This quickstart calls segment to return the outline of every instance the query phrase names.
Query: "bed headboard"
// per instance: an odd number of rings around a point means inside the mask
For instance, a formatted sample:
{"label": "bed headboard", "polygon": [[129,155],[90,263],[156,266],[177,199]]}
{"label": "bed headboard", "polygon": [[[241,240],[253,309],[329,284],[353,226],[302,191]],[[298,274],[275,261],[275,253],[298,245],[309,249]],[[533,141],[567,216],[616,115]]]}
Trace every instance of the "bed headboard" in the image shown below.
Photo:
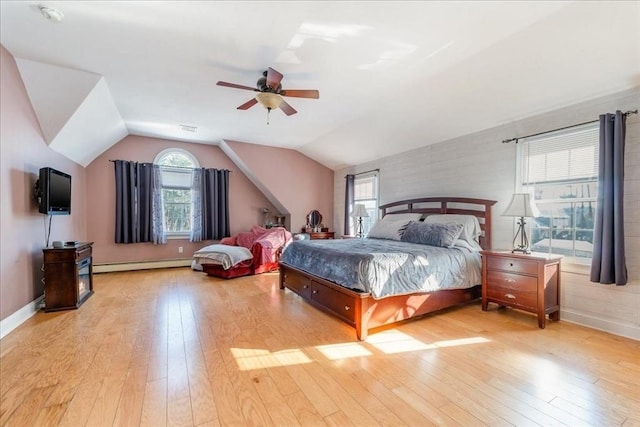
{"label": "bed headboard", "polygon": [[496,201],[483,199],[452,197],[429,197],[406,200],[385,204],[380,206],[383,218],[387,214],[410,213],[435,214],[454,214],[473,215],[478,218],[483,233],[480,237],[480,246],[484,249],[491,249],[492,227],[492,221],[491,210]]}

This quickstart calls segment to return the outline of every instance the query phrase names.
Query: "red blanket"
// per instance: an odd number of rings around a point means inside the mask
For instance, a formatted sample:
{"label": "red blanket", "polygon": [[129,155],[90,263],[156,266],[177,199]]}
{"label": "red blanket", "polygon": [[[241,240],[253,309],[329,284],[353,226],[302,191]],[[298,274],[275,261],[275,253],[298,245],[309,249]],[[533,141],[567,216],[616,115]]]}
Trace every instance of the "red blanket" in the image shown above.
{"label": "red blanket", "polygon": [[276,227],[269,229],[259,226],[254,226],[250,231],[238,233],[236,236],[222,239],[220,243],[235,246],[241,246],[245,247],[251,251],[254,257],[253,262],[254,269],[259,270],[262,265],[273,263],[277,263],[280,250],[292,239],[291,233],[284,228],[280,227]]}

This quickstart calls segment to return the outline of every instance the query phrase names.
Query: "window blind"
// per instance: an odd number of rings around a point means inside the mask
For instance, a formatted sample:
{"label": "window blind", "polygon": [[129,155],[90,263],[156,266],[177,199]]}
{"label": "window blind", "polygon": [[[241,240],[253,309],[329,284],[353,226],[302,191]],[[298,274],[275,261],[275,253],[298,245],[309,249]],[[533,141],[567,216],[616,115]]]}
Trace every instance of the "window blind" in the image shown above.
{"label": "window blind", "polygon": [[594,123],[549,134],[523,139],[524,149],[522,175],[522,185],[529,186],[544,183],[554,183],[583,182],[597,180],[598,175],[599,139],[598,124]]}
{"label": "window blind", "polygon": [[163,187],[187,189],[191,189],[193,182],[193,169],[187,169],[173,168],[165,166],[161,166],[162,174],[161,173]]}

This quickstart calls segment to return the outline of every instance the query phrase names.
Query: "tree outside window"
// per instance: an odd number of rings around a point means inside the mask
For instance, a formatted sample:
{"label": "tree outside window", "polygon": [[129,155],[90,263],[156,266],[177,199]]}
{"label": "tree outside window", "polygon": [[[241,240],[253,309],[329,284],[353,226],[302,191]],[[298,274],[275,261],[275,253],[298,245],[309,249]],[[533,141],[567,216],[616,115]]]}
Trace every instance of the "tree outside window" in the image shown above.
{"label": "tree outside window", "polygon": [[199,167],[196,159],[188,151],[173,148],[162,151],[156,158],[155,163],[161,166],[162,184],[162,191],[164,222],[165,233],[169,236],[180,236],[187,235],[191,232],[192,226],[191,222],[193,203],[193,169]]}

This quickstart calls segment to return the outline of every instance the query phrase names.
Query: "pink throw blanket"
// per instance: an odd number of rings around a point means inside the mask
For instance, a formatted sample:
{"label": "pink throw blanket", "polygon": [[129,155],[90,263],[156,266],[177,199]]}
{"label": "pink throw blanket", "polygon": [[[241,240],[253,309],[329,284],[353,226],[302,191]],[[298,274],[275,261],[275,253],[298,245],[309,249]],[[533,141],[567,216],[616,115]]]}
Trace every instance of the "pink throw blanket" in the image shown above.
{"label": "pink throw blanket", "polygon": [[[253,266],[258,266],[270,262],[276,262],[277,258],[278,250],[291,240],[292,236],[290,232],[281,227],[276,227],[269,229],[259,226],[254,226],[250,231],[238,233],[236,236],[222,239],[220,243],[235,246],[241,246],[251,250],[254,256]],[[259,242],[259,248],[253,246]]]}

